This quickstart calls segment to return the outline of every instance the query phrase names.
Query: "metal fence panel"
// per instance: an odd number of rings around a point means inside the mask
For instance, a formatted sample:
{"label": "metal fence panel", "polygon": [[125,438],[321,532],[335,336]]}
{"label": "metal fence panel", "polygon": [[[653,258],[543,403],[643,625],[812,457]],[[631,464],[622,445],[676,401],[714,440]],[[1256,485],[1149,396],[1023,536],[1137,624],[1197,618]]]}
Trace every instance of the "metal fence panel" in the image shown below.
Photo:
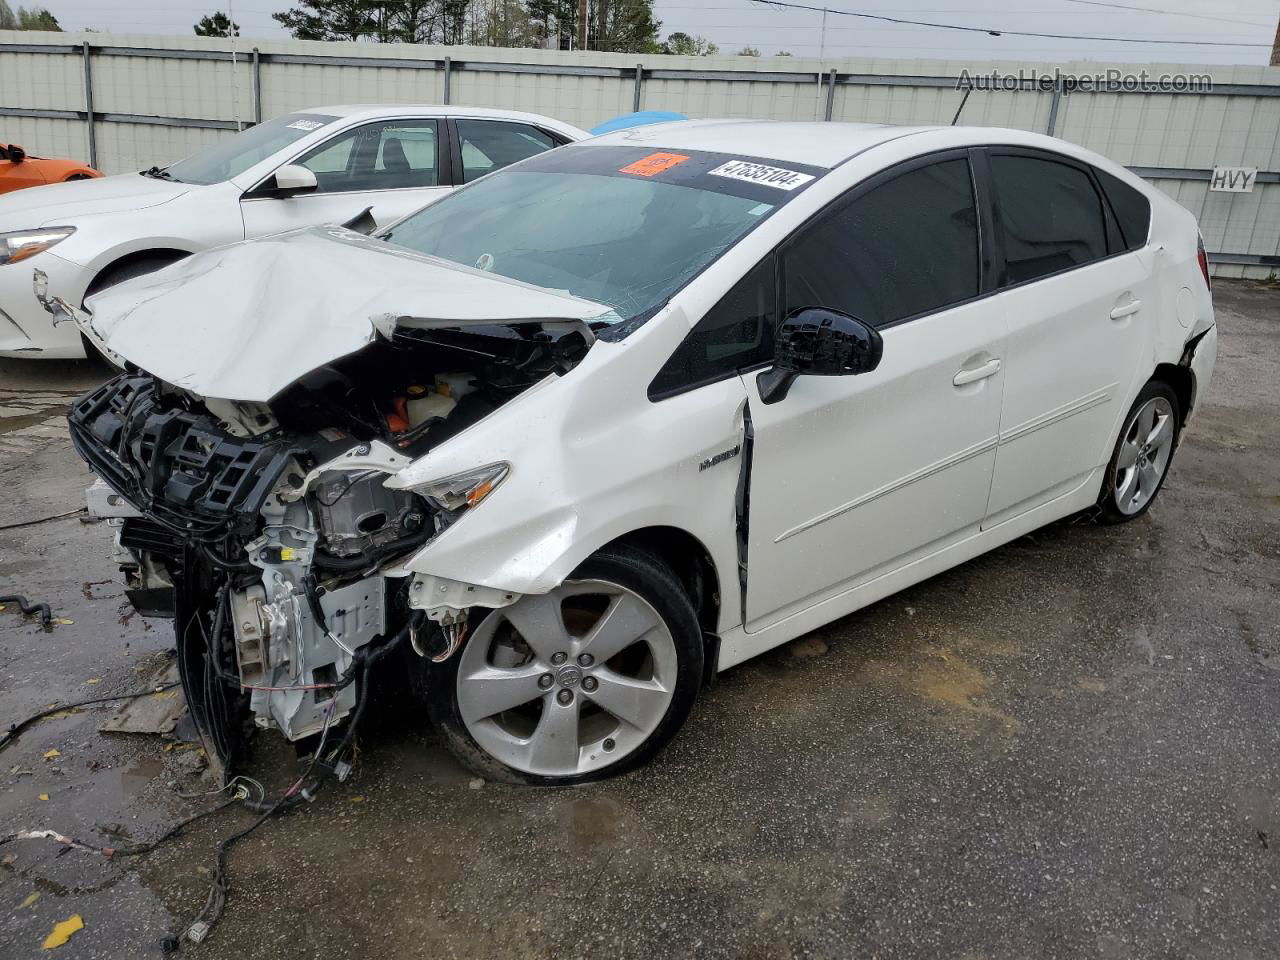
{"label": "metal fence panel", "polygon": [[[965,102],[960,123],[1051,132],[1134,168],[1197,215],[1220,275],[1266,276],[1280,267],[1280,70],[1265,67],[937,61],[876,59],[819,61],[811,58],[674,57],[484,48],[237,40],[227,40],[187,37],[0,32],[0,141],[19,142],[38,152],[96,159],[99,167],[111,174],[169,162],[230,136],[240,126],[293,110],[335,103],[444,103],[517,109],[546,114],[586,128],[633,109],[672,110],[692,116],[949,124],[964,97],[954,81],[962,72],[1015,74],[1020,70],[1093,74],[1115,67],[1124,72],[1211,74],[1215,89],[1205,93],[1090,93],[1043,89],[974,91]],[[1210,193],[1208,175],[1215,165],[1258,167],[1258,183],[1250,194]]]}

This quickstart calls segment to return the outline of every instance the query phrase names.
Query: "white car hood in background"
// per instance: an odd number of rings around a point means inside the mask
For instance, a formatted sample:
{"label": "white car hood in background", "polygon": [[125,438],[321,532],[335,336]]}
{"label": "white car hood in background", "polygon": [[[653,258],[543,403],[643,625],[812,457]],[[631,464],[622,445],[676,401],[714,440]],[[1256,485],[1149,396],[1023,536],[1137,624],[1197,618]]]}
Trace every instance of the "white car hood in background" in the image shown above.
{"label": "white car hood in background", "polygon": [[74,223],[77,217],[143,209],[167,202],[193,189],[193,185],[168,181],[131,173],[115,176],[44,185],[37,188],[13,191],[0,198],[0,232]]}
{"label": "white car hood in background", "polygon": [[377,336],[389,334],[398,320],[493,322],[528,320],[587,320],[610,315],[605,306],[423,255],[338,227],[314,227],[200,252],[167,268],[108,289],[89,299],[87,325],[109,350],[163,380],[204,397],[263,403],[306,373],[364,347]]}

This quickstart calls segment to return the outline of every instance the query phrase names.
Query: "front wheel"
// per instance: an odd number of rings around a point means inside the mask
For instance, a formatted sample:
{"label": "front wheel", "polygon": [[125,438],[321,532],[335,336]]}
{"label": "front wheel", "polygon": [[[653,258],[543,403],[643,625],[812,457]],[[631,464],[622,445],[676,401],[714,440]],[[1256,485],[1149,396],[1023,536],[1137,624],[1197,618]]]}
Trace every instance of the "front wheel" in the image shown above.
{"label": "front wheel", "polygon": [[644,552],[621,548],[594,555],[561,585],[545,595],[526,595],[510,607],[487,612],[455,657],[429,670],[427,681],[428,710],[451,750],[466,764],[489,779],[544,785],[567,785],[609,777],[645,763],[676,733],[692,707],[702,677],[704,648],[695,612],[679,581],[662,562]]}
{"label": "front wheel", "polygon": [[1098,522],[1107,524],[1124,522],[1138,518],[1149,509],[1162,486],[1169,467],[1179,433],[1180,414],[1178,397],[1168,384],[1154,380],[1147,383],[1137,397],[1123,425],[1105,475],[1098,502]]}

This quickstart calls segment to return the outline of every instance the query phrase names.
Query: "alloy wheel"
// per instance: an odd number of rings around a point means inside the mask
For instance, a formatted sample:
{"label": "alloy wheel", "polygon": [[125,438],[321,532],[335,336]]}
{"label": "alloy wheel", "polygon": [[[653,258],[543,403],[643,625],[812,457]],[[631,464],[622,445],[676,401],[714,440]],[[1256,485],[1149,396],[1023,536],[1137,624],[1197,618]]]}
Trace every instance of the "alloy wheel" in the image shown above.
{"label": "alloy wheel", "polygon": [[546,595],[529,595],[488,615],[465,644],[458,666],[456,692],[460,717],[477,745],[497,760],[524,773],[553,777],[572,777],[614,764],[642,745],[663,719],[674,697],[679,663],[672,632],[655,609],[638,594],[619,585],[599,580],[568,581]]}
{"label": "alloy wheel", "polygon": [[1158,491],[1173,451],[1175,432],[1174,409],[1167,399],[1158,395],[1144,403],[1134,414],[1126,428],[1117,456],[1113,496],[1117,510],[1126,515],[1136,514],[1146,506]]}

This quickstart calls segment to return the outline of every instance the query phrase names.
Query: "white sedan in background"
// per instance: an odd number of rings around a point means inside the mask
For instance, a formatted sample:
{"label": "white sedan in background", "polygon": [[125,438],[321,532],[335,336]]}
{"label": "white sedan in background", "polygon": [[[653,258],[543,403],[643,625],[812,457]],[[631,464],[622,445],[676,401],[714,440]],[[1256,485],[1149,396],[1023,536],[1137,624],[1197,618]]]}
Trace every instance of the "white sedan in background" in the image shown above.
{"label": "white sedan in background", "polygon": [[414,211],[461,184],[519,160],[588,136],[587,132],[541,115],[463,107],[409,105],[317,107],[275,118],[167,167],[23,191],[0,198],[0,357],[78,358],[86,355],[83,339],[73,323],[54,325],[32,288],[36,269],[48,277],[48,294],[74,304],[123,280],[148,273],[207,248],[305,226],[349,221],[368,208],[375,223],[385,225]]}

